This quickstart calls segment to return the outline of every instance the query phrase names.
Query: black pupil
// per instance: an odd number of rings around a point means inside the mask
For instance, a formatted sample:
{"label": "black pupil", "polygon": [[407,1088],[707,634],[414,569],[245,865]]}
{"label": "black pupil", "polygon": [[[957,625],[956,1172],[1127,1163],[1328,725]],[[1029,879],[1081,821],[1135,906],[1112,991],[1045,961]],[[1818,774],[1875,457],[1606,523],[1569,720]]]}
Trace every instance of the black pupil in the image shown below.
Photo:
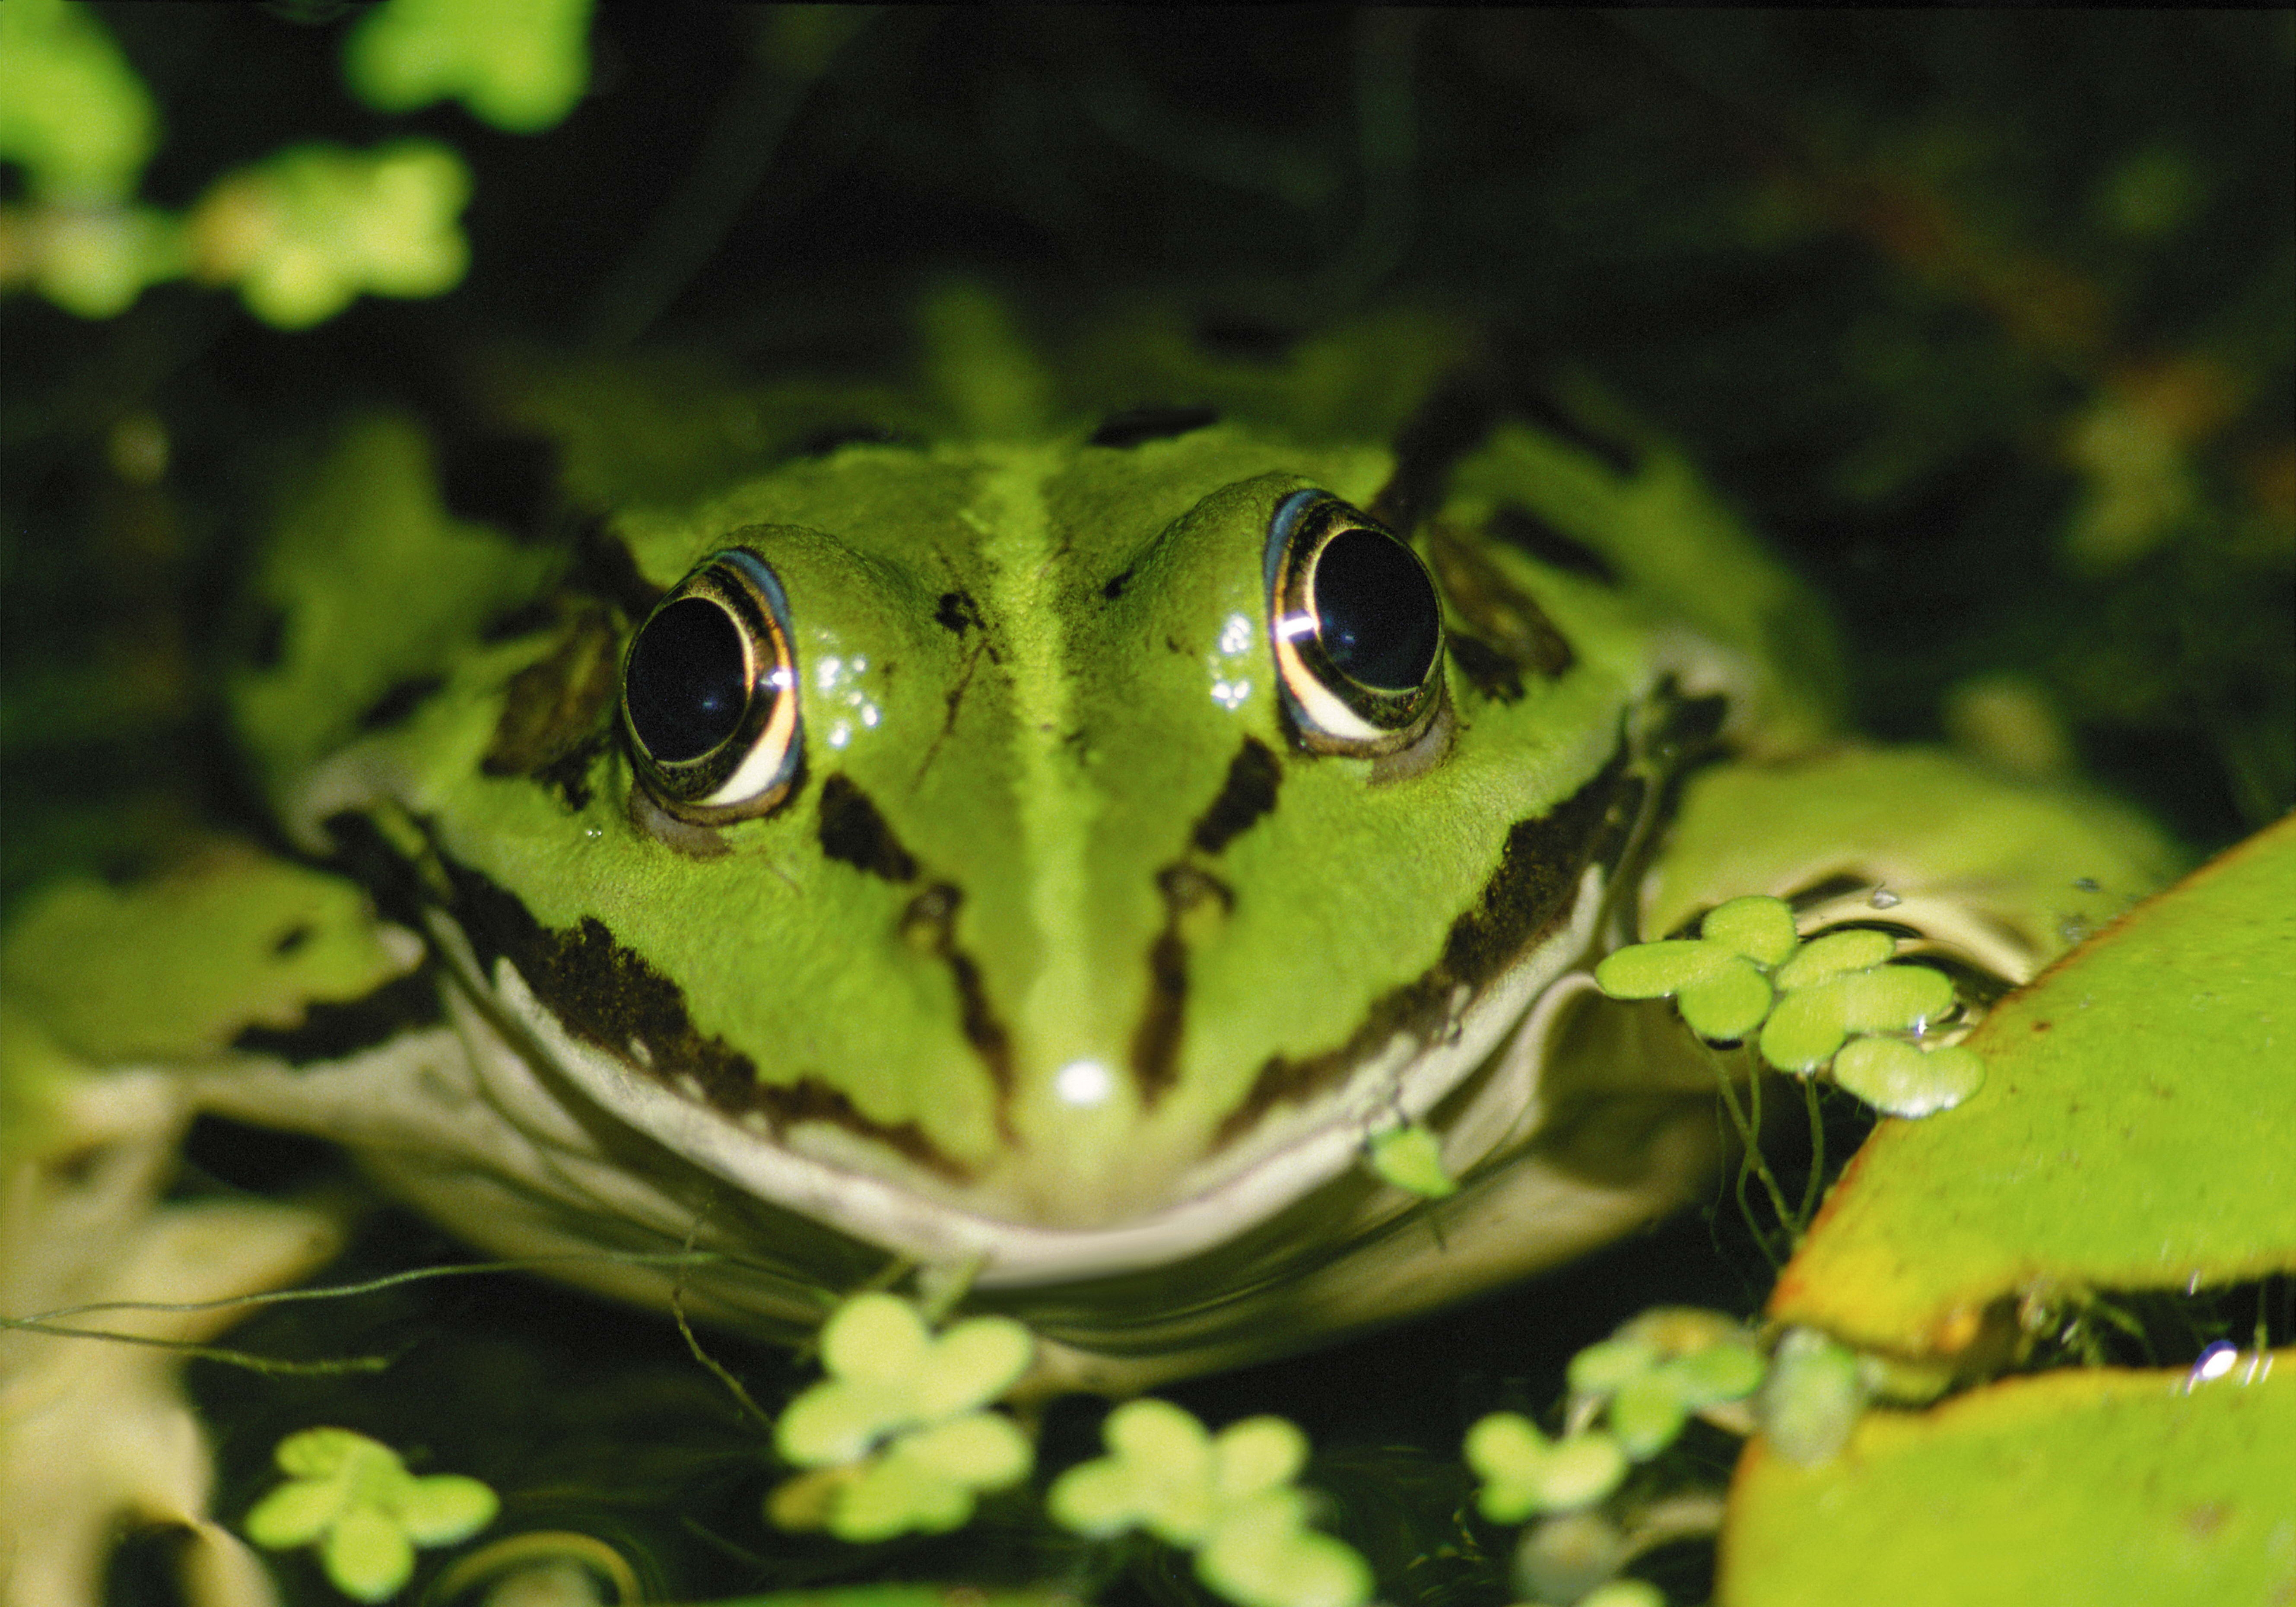
{"label": "black pupil", "polygon": [[1439,640],[1439,604],[1424,571],[1412,553],[1389,536],[1360,528],[1342,530],[1324,545],[1313,578],[1313,604],[1323,649],[1333,666],[1361,685],[1384,691],[1408,691],[1420,686],[1431,666]]}
{"label": "black pupil", "polygon": [[742,724],[747,701],[744,654],[738,627],[724,608],[700,598],[687,597],[656,611],[643,627],[632,649],[626,671],[626,693],[629,718],[636,735],[657,761],[674,763],[697,758],[729,738]]}

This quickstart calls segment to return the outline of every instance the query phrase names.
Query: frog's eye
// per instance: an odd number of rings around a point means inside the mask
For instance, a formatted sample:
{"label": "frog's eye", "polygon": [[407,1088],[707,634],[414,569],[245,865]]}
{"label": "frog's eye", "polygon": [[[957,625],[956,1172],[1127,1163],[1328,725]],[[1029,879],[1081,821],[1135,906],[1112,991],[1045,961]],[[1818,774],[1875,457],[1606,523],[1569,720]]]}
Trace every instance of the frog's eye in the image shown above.
{"label": "frog's eye", "polygon": [[634,635],[623,665],[621,709],[634,761],[645,785],[670,812],[711,824],[765,812],[784,798],[800,771],[799,710],[786,603],[779,582],[763,560],[744,549],[728,549],[707,559],[657,604]]}
{"label": "frog's eye", "polygon": [[1442,701],[1441,652],[1444,640],[1440,604],[1429,571],[1411,548],[1373,520],[1326,492],[1307,489],[1284,497],[1272,519],[1265,559],[1273,650],[1283,690],[1305,745],[1316,751],[1368,756],[1395,752],[1424,734]]}

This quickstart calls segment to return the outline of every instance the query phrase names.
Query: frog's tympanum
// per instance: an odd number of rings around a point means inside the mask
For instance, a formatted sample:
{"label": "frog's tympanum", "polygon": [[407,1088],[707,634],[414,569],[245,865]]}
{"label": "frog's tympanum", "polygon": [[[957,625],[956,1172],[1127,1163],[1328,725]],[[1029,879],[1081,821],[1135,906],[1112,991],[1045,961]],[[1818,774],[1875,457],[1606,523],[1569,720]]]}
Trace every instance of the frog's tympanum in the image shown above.
{"label": "frog's tympanum", "polygon": [[[1,1307],[16,1317],[102,1299],[195,1301],[293,1282],[324,1259],[335,1229],[307,1205],[162,1201],[170,1149],[198,1112],[337,1140],[385,1188],[494,1254],[554,1257],[567,1279],[768,1336],[809,1333],[831,1297],[904,1269],[966,1307],[1021,1316],[1042,1340],[1039,1385],[1124,1390],[1283,1352],[1480,1291],[1647,1224],[1699,1189],[1715,1163],[1714,1065],[1661,1004],[1612,1004],[1587,978],[1603,954],[1749,892],[1790,898],[1804,931],[1882,922],[1981,994],[2021,980],[2162,873],[2157,840],[2111,808],[1998,779],[1941,754],[1850,746],[1833,732],[1834,666],[1822,612],[1660,440],[1504,370],[1442,319],[1389,316],[1277,352],[1226,350],[1145,315],[1035,348],[995,301],[962,290],[927,300],[914,373],[903,383],[737,382],[699,362],[495,364],[454,422],[380,410],[342,419],[284,488],[255,576],[250,652],[230,687],[234,728],[287,855],[224,847],[141,890],[70,882],[26,907],[9,941]],[[12,1602],[81,1607],[115,1521],[200,1521],[207,1469],[161,1351],[21,1332],[0,1334],[0,1536]],[[1457,1192],[1431,1200],[1385,1183],[1364,1160],[1372,1137],[1407,1122],[1431,1129]],[[252,1563],[215,1528],[193,1529],[194,1595],[246,1602]],[[183,1338],[214,1332],[228,1315],[131,1313],[106,1320]],[[600,1255],[693,1247],[715,1258],[679,1267]]]}

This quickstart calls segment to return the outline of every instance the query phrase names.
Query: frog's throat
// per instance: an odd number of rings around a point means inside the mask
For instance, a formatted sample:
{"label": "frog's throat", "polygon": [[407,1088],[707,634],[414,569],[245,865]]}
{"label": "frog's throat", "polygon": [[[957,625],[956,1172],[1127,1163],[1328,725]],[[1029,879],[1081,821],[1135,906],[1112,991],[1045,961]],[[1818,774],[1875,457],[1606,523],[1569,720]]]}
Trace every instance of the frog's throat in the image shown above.
{"label": "frog's throat", "polygon": [[[441,911],[431,914],[433,938],[480,1008],[465,1014],[465,1031],[496,1040],[471,1045],[488,1103],[512,1120],[544,1103],[563,1107],[555,1119],[625,1126],[744,1193],[817,1220],[855,1239],[922,1263],[980,1262],[982,1288],[1039,1284],[1144,1269],[1177,1261],[1240,1237],[1360,1165],[1369,1135],[1441,1111],[1446,1164],[1460,1173],[1518,1142],[1538,1125],[1541,1109],[1534,1088],[1481,1089],[1471,1099],[1444,1103],[1525,1020],[1540,996],[1585,959],[1604,906],[1605,866],[1590,863],[1579,873],[1568,906],[1506,972],[1473,996],[1450,999],[1447,1029],[1421,1040],[1399,1030],[1371,1048],[1328,1089],[1287,1114],[1279,1143],[1257,1148],[1165,1206],[1108,1225],[1068,1227],[1017,1221],[969,1202],[927,1167],[871,1173],[780,1143],[764,1116],[734,1117],[631,1062],[568,1032],[505,956],[483,963],[458,924]],[[886,1158],[898,1164],[898,1135]]]}

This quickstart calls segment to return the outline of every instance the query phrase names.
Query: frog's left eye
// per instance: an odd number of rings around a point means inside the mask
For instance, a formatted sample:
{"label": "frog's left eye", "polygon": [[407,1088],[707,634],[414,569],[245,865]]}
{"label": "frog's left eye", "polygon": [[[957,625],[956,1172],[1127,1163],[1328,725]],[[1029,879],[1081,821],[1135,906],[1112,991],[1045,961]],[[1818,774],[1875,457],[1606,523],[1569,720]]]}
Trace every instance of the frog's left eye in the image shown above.
{"label": "frog's left eye", "polygon": [[800,771],[798,686],[783,589],[767,563],[746,549],[731,549],[711,555],[661,599],[635,634],[623,665],[621,709],[634,761],[646,787],[671,813],[710,824],[766,812],[785,797]]}
{"label": "frog's left eye", "polygon": [[1315,751],[1374,756],[1398,751],[1423,734],[1441,706],[1443,628],[1439,600],[1427,569],[1410,547],[1372,519],[1326,492],[1305,489],[1283,499],[1271,522],[1265,559],[1273,649],[1283,693],[1305,744]]}

